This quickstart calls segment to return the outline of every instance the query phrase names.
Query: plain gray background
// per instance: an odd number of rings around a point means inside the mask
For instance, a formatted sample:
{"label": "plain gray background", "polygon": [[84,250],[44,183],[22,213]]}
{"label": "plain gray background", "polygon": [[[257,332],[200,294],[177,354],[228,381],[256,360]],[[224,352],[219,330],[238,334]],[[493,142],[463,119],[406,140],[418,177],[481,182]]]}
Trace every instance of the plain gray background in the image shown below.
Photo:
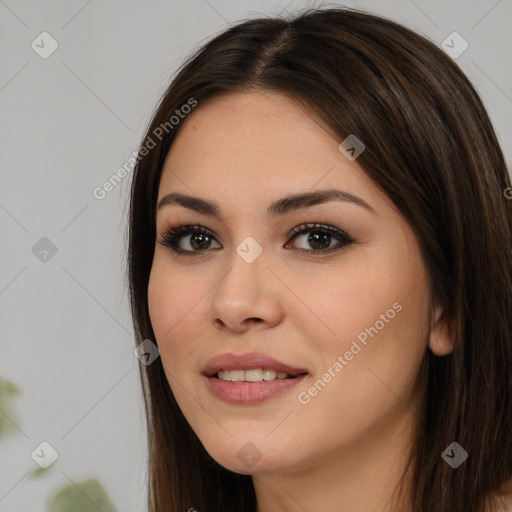
{"label": "plain gray background", "polygon": [[[120,511],[144,511],[146,497],[145,432],[138,369],[124,277],[126,247],[124,243],[130,175],[101,201],[92,195],[135,151],[158,99],[178,65],[195,48],[238,20],[321,4],[303,1],[195,0],[188,1],[96,0],[48,1],[0,0],[0,225],[3,244],[0,253],[0,376],[15,382],[22,392],[15,400],[16,433],[0,440],[0,512],[43,512],[48,495],[62,485],[92,477],[99,478]],[[365,1],[338,3],[382,14],[410,27],[440,45],[455,30],[470,44],[467,50],[455,59],[483,97],[508,161],[512,163],[512,0],[434,1],[421,0]],[[42,440],[52,444],[60,456],[44,475],[34,479],[28,476],[37,466],[29,455]],[[43,32],[47,32],[59,43],[56,51],[44,60],[30,45]],[[43,237],[49,238],[58,251],[41,262],[32,249]]]}

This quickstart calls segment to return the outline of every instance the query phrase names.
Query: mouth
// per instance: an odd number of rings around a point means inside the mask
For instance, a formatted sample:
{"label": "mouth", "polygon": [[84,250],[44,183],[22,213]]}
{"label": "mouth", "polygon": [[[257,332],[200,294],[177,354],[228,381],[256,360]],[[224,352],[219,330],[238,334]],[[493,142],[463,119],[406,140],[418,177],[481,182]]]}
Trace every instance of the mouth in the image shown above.
{"label": "mouth", "polygon": [[234,369],[228,370],[226,369],[220,370],[212,376],[221,380],[229,382],[253,382],[272,381],[278,379],[282,380],[287,379],[292,379],[308,374],[305,372],[293,375],[286,372],[278,371],[271,368],[254,368],[252,369]]}
{"label": "mouth", "polygon": [[267,355],[254,353],[242,354],[234,354],[230,353],[217,356],[209,361],[202,373],[207,379],[209,390],[218,398],[229,403],[244,404],[258,403],[276,396],[289,390],[307,377],[309,373],[306,369],[292,366],[277,360]]}

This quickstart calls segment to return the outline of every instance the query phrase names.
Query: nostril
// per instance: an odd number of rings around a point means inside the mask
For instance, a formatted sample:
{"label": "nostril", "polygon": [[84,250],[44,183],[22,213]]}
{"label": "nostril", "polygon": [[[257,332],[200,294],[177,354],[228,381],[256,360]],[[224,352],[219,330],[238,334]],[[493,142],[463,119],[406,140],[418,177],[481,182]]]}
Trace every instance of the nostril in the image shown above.
{"label": "nostril", "polygon": [[221,320],[217,319],[216,319],[211,322],[210,322],[213,327],[218,330],[220,330],[222,328],[223,322]]}

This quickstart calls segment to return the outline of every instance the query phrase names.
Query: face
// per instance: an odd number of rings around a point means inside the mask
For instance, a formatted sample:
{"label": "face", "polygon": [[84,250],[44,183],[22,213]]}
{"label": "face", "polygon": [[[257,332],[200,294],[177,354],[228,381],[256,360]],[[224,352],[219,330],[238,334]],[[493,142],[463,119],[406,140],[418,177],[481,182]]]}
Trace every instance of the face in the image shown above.
{"label": "face", "polygon": [[[364,172],[356,160],[350,161],[338,148],[340,143],[313,114],[285,95],[266,92],[247,92],[220,96],[199,107],[186,118],[166,159],[159,188],[158,202],[173,192],[216,203],[218,216],[189,202],[164,200],[157,214],[157,237],[148,291],[150,316],[168,383],[186,419],[212,457],[228,469],[244,474],[305,469],[330,457],[338,457],[404,425],[418,404],[417,375],[428,343],[431,326],[427,275],[413,231],[387,197]],[[264,359],[220,360],[220,370],[238,367],[238,371],[221,373],[232,382],[204,375],[211,359],[224,353],[236,356],[257,353]],[[305,199],[283,202],[269,212],[269,205],[288,196],[332,190],[346,193],[323,201]],[[263,378],[273,379],[278,366],[273,359],[288,366],[294,378],[254,381]],[[191,230],[165,235],[178,225],[191,226]]]}

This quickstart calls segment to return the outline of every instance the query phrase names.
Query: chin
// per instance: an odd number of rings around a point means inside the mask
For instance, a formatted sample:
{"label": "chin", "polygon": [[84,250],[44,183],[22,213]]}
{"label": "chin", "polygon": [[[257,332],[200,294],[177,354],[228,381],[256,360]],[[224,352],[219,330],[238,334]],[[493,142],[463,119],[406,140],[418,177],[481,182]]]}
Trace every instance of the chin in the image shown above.
{"label": "chin", "polygon": [[[286,452],[290,453],[281,441],[274,444],[268,442],[264,437],[260,440],[251,441],[247,440],[247,436],[226,439],[225,443],[219,444],[219,439],[213,439],[208,443],[202,443],[209,454],[218,464],[231,471],[241,474],[253,475],[271,472],[275,472],[281,470],[297,461],[292,461],[288,459]],[[298,455],[296,451],[292,451],[295,458]]]}

